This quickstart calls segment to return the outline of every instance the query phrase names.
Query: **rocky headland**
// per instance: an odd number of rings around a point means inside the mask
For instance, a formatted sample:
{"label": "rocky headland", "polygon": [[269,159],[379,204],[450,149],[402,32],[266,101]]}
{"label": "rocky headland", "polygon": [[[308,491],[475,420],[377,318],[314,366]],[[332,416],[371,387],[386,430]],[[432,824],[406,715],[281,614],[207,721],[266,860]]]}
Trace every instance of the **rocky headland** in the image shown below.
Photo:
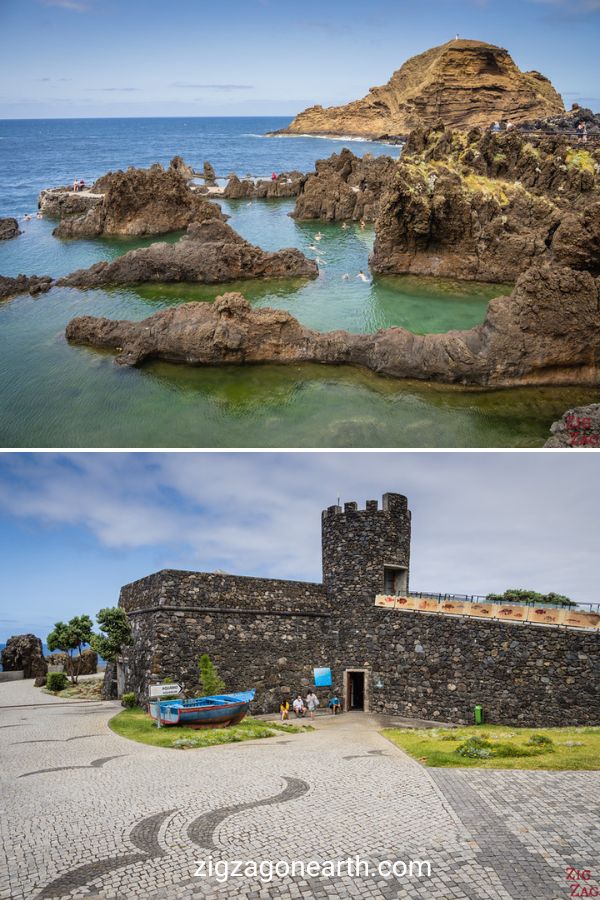
{"label": "rocky headland", "polygon": [[545,138],[534,143],[516,131],[496,133],[474,129],[468,132],[439,128],[413,131],[381,198],[371,268],[377,274],[414,274],[482,281],[512,282],[533,264],[545,262],[600,274],[600,148],[592,149],[561,136]]}
{"label": "rocky headland", "polygon": [[11,239],[21,234],[17,220],[12,217],[0,218],[0,241]]}
{"label": "rocky headland", "polygon": [[318,268],[315,262],[306,258],[298,249],[288,248],[273,252],[267,252],[245,240],[228,225],[216,217],[206,221],[190,225],[185,235],[175,243],[155,243],[147,247],[131,251],[111,262],[102,261],[86,269],[79,270],[56,282],[61,286],[88,288],[112,285],[132,285],[155,282],[162,283],[197,283],[214,284],[256,278],[269,278],[318,277]]}
{"label": "rocky headland", "polygon": [[24,293],[29,293],[34,296],[47,292],[52,287],[53,281],[50,276],[28,276],[21,274],[13,278],[0,275],[0,300],[5,300]]}
{"label": "rocky headland", "polygon": [[98,179],[89,190],[75,191],[71,187],[48,190],[41,193],[38,205],[43,215],[61,220],[52,234],[62,238],[81,238],[105,235],[128,235],[132,236],[157,235],[185,229],[190,223],[225,219],[217,205],[208,201],[189,181],[191,169],[179,157],[175,157],[166,171],[158,162],[147,170],[131,167],[125,171],[110,172]]}
{"label": "rocky headland", "polygon": [[297,115],[289,126],[276,133],[292,135],[307,134],[357,136],[380,138],[405,136],[416,127],[430,127],[440,122],[446,126],[462,128],[477,126],[487,127],[496,120],[510,120],[514,125],[565,113],[563,101],[548,79],[537,71],[523,72],[515,64],[507,50],[485,42],[457,39],[408,59],[391,77],[386,85],[371,88],[365,97],[341,106],[325,108],[319,105],[311,107]]}
{"label": "rocky headland", "polygon": [[397,161],[388,156],[373,156],[369,154],[359,158],[345,147],[340,153],[316,162],[315,171],[301,179],[295,207],[292,216],[299,220],[346,221],[357,221],[374,222],[379,213],[380,201],[388,184],[392,182],[396,172]]}
{"label": "rocky headland", "polygon": [[195,365],[304,362],[358,365],[389,376],[474,385],[504,386],[534,384],[600,384],[600,280],[588,273],[546,265],[536,265],[519,278],[512,295],[494,299],[490,302],[484,323],[467,331],[418,335],[398,327],[364,335],[338,331],[322,334],[303,327],[290,313],[273,309],[253,309],[241,294],[225,294],[212,303],[189,303],[161,311],[141,322],[119,321],[89,316],[74,318],[65,331],[69,341],[117,350],[117,363],[134,366],[151,357]]}

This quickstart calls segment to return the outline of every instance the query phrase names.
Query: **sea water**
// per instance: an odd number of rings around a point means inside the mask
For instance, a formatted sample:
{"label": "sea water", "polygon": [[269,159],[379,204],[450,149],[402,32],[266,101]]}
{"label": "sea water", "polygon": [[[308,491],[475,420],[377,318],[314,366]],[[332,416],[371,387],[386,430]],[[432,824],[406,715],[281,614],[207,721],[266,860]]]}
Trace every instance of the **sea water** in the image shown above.
{"label": "sea water", "polygon": [[[411,277],[379,278],[364,284],[356,275],[367,271],[374,229],[298,222],[289,217],[294,201],[221,201],[234,229],[268,251],[291,245],[319,260],[320,278],[208,286],[155,285],[129,289],[82,291],[60,288],[34,299],[27,295],[0,304],[0,445],[6,447],[87,446],[196,447],[540,446],[551,422],[569,406],[599,399],[599,391],[564,388],[537,388],[485,391],[398,381],[353,368],[310,365],[194,368],[153,361],[133,370],[116,367],[113,354],[65,343],[64,328],[73,316],[87,314],[138,320],[168,306],[188,301],[210,302],[225,290],[241,290],[253,305],[284,308],[309,327],[322,331],[341,328],[360,334],[395,325],[420,333],[469,328],[483,320],[489,298],[509,291],[511,286],[467,284]],[[81,178],[90,182],[107,170],[168,161],[177,153],[199,170],[207,158],[223,176],[232,172],[269,177],[271,171],[312,170],[316,159],[338,152],[348,142],[310,138],[267,138],[265,132],[284,126],[286,119],[210,119],[0,121],[0,215],[17,215],[24,233],[14,240],[0,243],[0,275],[47,274],[57,277],[157,239],[109,239],[61,241],[51,235],[54,223],[44,220],[22,221],[24,213],[34,213],[39,190]],[[358,141],[350,145],[354,153],[400,153],[399,147]],[[324,236],[315,244],[317,230]]]}

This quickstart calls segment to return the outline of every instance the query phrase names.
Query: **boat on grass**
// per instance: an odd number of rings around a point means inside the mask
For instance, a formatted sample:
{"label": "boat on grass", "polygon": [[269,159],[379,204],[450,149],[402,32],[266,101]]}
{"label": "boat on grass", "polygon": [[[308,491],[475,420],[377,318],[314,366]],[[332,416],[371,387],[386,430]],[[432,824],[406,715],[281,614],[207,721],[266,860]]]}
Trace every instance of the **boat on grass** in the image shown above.
{"label": "boat on grass", "polygon": [[250,691],[184,700],[180,699],[164,701],[152,700],[149,704],[149,711],[152,718],[157,721],[160,712],[160,726],[179,725],[195,728],[203,728],[226,727],[237,724],[244,718],[248,711],[250,702],[254,699],[255,690]]}

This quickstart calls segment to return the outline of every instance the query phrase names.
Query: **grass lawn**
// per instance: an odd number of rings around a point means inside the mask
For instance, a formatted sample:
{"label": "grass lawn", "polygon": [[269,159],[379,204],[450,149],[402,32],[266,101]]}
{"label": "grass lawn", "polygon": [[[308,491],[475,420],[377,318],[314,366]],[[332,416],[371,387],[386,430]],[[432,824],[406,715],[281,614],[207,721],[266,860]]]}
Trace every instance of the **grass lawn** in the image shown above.
{"label": "grass lawn", "polygon": [[[474,767],[492,769],[573,770],[600,770],[600,727],[560,728],[527,728],[492,725],[483,725],[446,729],[441,728],[427,729],[383,729],[382,734],[419,761],[431,767]],[[468,755],[461,755],[458,748],[465,748]],[[540,735],[551,741],[548,745]]]}
{"label": "grass lawn", "polygon": [[110,720],[109,727],[119,735],[140,742],[166,748],[189,749],[270,737],[282,734],[294,734],[314,730],[312,726],[295,726],[273,721],[258,720],[247,717],[238,724],[227,728],[197,729],[176,726],[157,728],[149,714],[143,709],[138,707],[131,709],[125,709]]}

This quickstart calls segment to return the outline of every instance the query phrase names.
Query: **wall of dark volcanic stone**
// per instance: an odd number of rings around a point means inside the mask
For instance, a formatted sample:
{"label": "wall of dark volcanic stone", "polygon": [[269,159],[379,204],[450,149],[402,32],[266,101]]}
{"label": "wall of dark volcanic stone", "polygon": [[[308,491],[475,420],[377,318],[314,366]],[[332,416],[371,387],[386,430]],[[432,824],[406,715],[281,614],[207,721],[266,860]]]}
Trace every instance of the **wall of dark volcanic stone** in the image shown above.
{"label": "wall of dark volcanic stone", "polygon": [[[525,724],[541,726],[600,723],[600,634],[545,627],[376,608],[370,583],[357,598],[348,581],[328,598],[322,585],[167,570],[122,588],[120,602],[130,614],[135,643],[127,654],[125,690],[134,690],[141,700],[147,698],[149,684],[169,676],[191,689],[198,683],[197,664],[200,654],[208,651],[230,691],[257,688],[255,711],[276,711],[282,694],[304,693],[312,682],[314,666],[331,666],[335,692],[342,696],[344,669],[365,669],[371,712],[470,724],[475,704],[482,704],[487,721],[510,725]],[[325,703],[327,689],[318,692]]]}
{"label": "wall of dark volcanic stone", "polygon": [[[374,712],[458,723],[473,723],[473,706],[482,704],[487,721],[501,724],[542,726],[580,724],[600,724],[600,634],[485,620],[476,621],[439,615],[394,611],[371,606],[354,611],[353,619],[340,626],[340,646],[344,649],[338,665],[344,668],[370,668],[371,708]],[[381,689],[375,686],[378,681],[384,684]]]}
{"label": "wall of dark volcanic stone", "polygon": [[129,612],[135,643],[126,658],[126,688],[145,700],[150,682],[172,677],[191,691],[198,682],[198,659],[203,652],[209,653],[229,691],[257,689],[254,711],[276,711],[281,697],[301,690],[302,694],[313,681],[313,666],[327,665],[334,634],[324,587],[315,584],[210,574],[166,571],[122,588],[120,603]]}

